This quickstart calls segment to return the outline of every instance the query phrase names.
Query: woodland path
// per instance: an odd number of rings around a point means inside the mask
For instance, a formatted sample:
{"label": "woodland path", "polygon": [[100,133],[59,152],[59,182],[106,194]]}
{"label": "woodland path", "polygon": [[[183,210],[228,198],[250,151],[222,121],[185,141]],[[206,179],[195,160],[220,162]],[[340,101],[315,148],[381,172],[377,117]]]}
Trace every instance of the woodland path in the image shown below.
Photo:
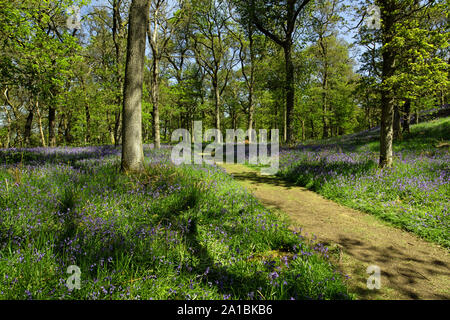
{"label": "woodland path", "polygon": [[[258,170],[239,164],[219,163],[223,168],[245,187],[267,207],[284,212],[288,215],[293,226],[302,228],[302,234],[308,237],[315,235],[318,241],[328,246],[333,263],[345,274],[350,275],[349,290],[356,294],[358,299],[450,299],[450,254],[447,249],[419,238],[415,235],[391,226],[371,215],[345,207],[322,197],[316,193],[284,181],[277,177],[260,175]],[[381,270],[381,289],[368,290],[366,283],[369,276],[365,269],[370,265],[378,265]]]}

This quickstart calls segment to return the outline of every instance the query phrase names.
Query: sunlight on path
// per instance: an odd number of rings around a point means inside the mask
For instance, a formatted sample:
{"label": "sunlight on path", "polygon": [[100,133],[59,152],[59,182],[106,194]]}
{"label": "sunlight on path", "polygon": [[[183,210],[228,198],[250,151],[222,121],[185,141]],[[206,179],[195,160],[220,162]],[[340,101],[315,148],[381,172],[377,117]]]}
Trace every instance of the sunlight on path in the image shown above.
{"label": "sunlight on path", "polygon": [[[358,299],[450,299],[450,254],[445,248],[425,241],[405,231],[389,226],[375,217],[340,205],[304,188],[290,184],[272,176],[261,176],[258,170],[239,164],[221,164],[223,168],[251,192],[266,206],[287,213],[294,226],[302,227],[302,233],[308,237],[314,234],[320,241],[329,247],[333,261],[344,273],[350,275],[349,289],[358,295]],[[369,275],[365,272],[369,265],[379,266],[381,270],[381,289],[369,290],[366,285]]]}

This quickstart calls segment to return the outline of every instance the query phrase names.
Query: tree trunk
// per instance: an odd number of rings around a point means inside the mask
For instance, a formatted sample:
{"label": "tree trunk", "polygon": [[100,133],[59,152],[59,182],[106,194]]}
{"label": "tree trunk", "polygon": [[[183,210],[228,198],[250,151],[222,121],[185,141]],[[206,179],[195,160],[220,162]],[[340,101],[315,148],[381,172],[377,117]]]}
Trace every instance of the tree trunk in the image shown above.
{"label": "tree trunk", "polygon": [[72,125],[71,113],[68,113],[65,119],[64,126],[65,130],[64,131],[64,135],[66,144],[70,144],[73,142],[73,138],[71,133]]}
{"label": "tree trunk", "polygon": [[287,138],[286,142],[289,144],[293,143],[295,139],[294,135],[293,124],[294,99],[295,94],[294,83],[294,68],[292,60],[292,41],[289,37],[285,43],[285,45],[283,46],[285,58],[286,78],[285,77],[286,103],[286,132]]}
{"label": "tree trunk", "polygon": [[[328,138],[328,130],[329,130],[327,122],[327,111],[328,113],[327,104],[327,98],[328,78],[328,67],[326,62],[325,61],[324,75],[323,73],[322,90],[323,90],[322,95],[322,108],[323,116],[322,114],[323,129],[323,133],[322,138]],[[323,54],[326,55],[326,52]]]}
{"label": "tree trunk", "polygon": [[51,147],[55,147],[56,145],[55,125],[56,123],[56,109],[51,106],[49,106],[48,119],[48,136],[49,146]]}
{"label": "tree trunk", "polygon": [[39,104],[37,100],[35,105],[38,118],[38,122],[40,134],[42,146],[45,147],[46,147],[46,142],[43,129],[42,123],[42,119],[39,108]]}
{"label": "tree trunk", "polygon": [[283,142],[285,142],[286,143],[288,138],[287,137],[287,117],[287,108],[284,108],[283,113]]}
{"label": "tree trunk", "polygon": [[59,143],[57,144],[60,144],[63,138],[65,130],[65,125],[64,127],[65,119],[65,114],[61,112],[60,115],[58,126],[57,142],[59,138]]}
{"label": "tree trunk", "polygon": [[157,57],[158,53],[156,52],[153,58],[153,67],[151,87],[152,95],[153,113],[152,111],[153,125],[153,130],[154,146],[156,149],[160,149],[160,127],[159,104],[159,57]]}
{"label": "tree trunk", "polygon": [[85,143],[88,144],[89,144],[91,139],[90,128],[90,114],[89,105],[86,100],[85,109],[86,126],[85,139]]}
{"label": "tree trunk", "polygon": [[248,118],[248,128],[249,136],[248,138],[250,143],[253,143],[253,138],[254,138],[251,134],[253,127],[253,115],[254,111],[253,98],[253,86],[252,84],[249,88],[249,99]]}
{"label": "tree trunk", "polygon": [[[113,18],[112,33],[113,41],[115,48],[115,61],[117,68],[117,82],[119,86],[123,86],[123,82],[121,70],[121,55],[119,39],[118,38],[121,32],[122,28],[122,23],[120,13],[120,8],[123,0],[114,0],[112,4],[113,14]],[[115,121],[113,136],[114,145],[117,146],[119,143],[120,135],[121,111],[120,109],[113,113]],[[120,105],[122,101],[121,100],[122,98],[120,92],[117,96],[117,104]]]}
{"label": "tree trunk", "polygon": [[110,114],[108,110],[106,112],[106,121],[108,125],[108,130],[110,143],[113,145],[116,145],[115,137],[114,132],[114,128],[112,124],[111,123],[110,118]]}
{"label": "tree trunk", "polygon": [[122,148],[121,171],[126,172],[143,171],[143,162],[144,160],[142,138],[142,107],[141,103],[142,97],[143,73],[144,65],[146,38],[146,33],[148,21],[149,7],[150,2],[147,0],[133,0],[130,7],[127,47],[126,69],[125,73],[123,107],[122,142]]}
{"label": "tree trunk", "polygon": [[28,112],[28,114],[25,125],[24,130],[24,141],[26,146],[30,146],[31,144],[31,140],[30,142],[32,124],[34,112],[33,108],[31,108]]}
{"label": "tree trunk", "polygon": [[159,7],[157,7],[154,13],[154,24],[153,31],[150,38],[150,26],[148,25],[147,35],[149,38],[149,43],[151,44],[152,54],[152,70],[151,89],[151,93],[153,108],[152,114],[153,124],[153,132],[154,146],[156,149],[160,149],[160,126],[159,103],[159,72],[160,54],[158,44],[158,19]]}
{"label": "tree trunk", "polygon": [[[213,81],[213,86],[215,97],[215,125],[216,129],[220,131],[220,90],[218,86],[217,75],[216,73],[216,76],[214,80]],[[222,141],[221,137],[222,138],[220,134],[218,134],[217,137],[217,142],[221,143]]]}
{"label": "tree trunk", "polygon": [[114,130],[114,144],[116,147],[119,143],[120,139],[120,132],[119,127],[120,129],[121,112],[119,109],[114,115],[115,119]]}
{"label": "tree trunk", "polygon": [[397,105],[395,105],[394,108],[394,115],[393,132],[394,140],[402,140],[402,126],[401,122],[402,118],[401,116],[400,107]]}
{"label": "tree trunk", "polygon": [[[393,158],[392,144],[393,142],[393,125],[394,103],[394,98],[392,92],[389,88],[384,87],[381,91],[381,105],[382,111],[381,118],[380,141],[380,153],[379,166],[383,168],[392,166]],[[391,8],[392,4],[390,0],[382,0],[384,1],[379,1],[382,6],[381,10],[382,30],[383,47],[382,58],[382,79],[383,85],[393,74],[394,70],[395,54],[390,48],[386,48],[386,46],[392,39],[394,20],[394,8]]]}
{"label": "tree trunk", "polygon": [[403,132],[410,133],[410,127],[411,109],[411,100],[407,98],[403,107],[404,108],[403,125]]}
{"label": "tree trunk", "polygon": [[305,121],[303,120],[301,120],[301,125],[302,135],[301,133],[302,141],[306,140],[305,139]]}
{"label": "tree trunk", "polygon": [[249,97],[248,118],[249,142],[251,143],[255,142],[253,140],[254,137],[251,134],[253,127],[254,107],[253,94],[254,96],[255,68],[255,57],[253,37],[253,28],[250,22],[248,26],[249,34],[249,39],[250,61],[250,66],[249,91]]}
{"label": "tree trunk", "polygon": [[371,127],[370,114],[370,108],[368,105],[366,108],[366,120],[368,125],[367,129],[369,129],[370,131]]}

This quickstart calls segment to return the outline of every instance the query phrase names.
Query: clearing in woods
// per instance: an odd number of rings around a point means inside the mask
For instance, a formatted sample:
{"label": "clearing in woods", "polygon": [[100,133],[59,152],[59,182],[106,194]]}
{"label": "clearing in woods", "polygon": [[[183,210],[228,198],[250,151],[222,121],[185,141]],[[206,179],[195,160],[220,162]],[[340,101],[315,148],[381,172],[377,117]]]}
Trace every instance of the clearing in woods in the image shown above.
{"label": "clearing in woods", "polygon": [[[450,255],[446,249],[438,245],[425,241],[410,233],[393,227],[371,215],[342,206],[302,187],[296,186],[273,176],[261,176],[258,170],[239,164],[219,163],[223,168],[251,192],[266,206],[286,213],[294,226],[302,228],[302,233],[308,237],[314,235],[322,243],[329,247],[332,258],[341,271],[350,276],[349,285],[350,291],[357,294],[359,299],[450,299]],[[367,280],[369,276],[366,272],[366,268],[371,265],[379,266],[381,270],[381,288],[372,290],[367,289]]]}

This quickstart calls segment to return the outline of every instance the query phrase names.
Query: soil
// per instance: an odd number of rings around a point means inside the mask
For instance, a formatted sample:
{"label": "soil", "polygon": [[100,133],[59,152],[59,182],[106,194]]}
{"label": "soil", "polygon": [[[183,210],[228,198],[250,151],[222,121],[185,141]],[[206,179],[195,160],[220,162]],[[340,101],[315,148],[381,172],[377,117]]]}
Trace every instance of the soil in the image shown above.
{"label": "soil", "polygon": [[[350,292],[355,293],[358,299],[450,299],[450,254],[448,249],[426,241],[410,233],[389,225],[374,216],[345,207],[304,188],[286,182],[277,177],[260,175],[258,169],[253,169],[241,164],[232,164],[220,163],[222,167],[261,201],[266,207],[281,211],[288,215],[293,227],[302,227],[302,233],[308,237],[317,237],[318,241],[329,247],[332,261],[343,273],[350,276],[348,283]],[[371,274],[366,273],[367,266],[377,265],[381,271],[381,289],[367,289],[367,280]]]}

